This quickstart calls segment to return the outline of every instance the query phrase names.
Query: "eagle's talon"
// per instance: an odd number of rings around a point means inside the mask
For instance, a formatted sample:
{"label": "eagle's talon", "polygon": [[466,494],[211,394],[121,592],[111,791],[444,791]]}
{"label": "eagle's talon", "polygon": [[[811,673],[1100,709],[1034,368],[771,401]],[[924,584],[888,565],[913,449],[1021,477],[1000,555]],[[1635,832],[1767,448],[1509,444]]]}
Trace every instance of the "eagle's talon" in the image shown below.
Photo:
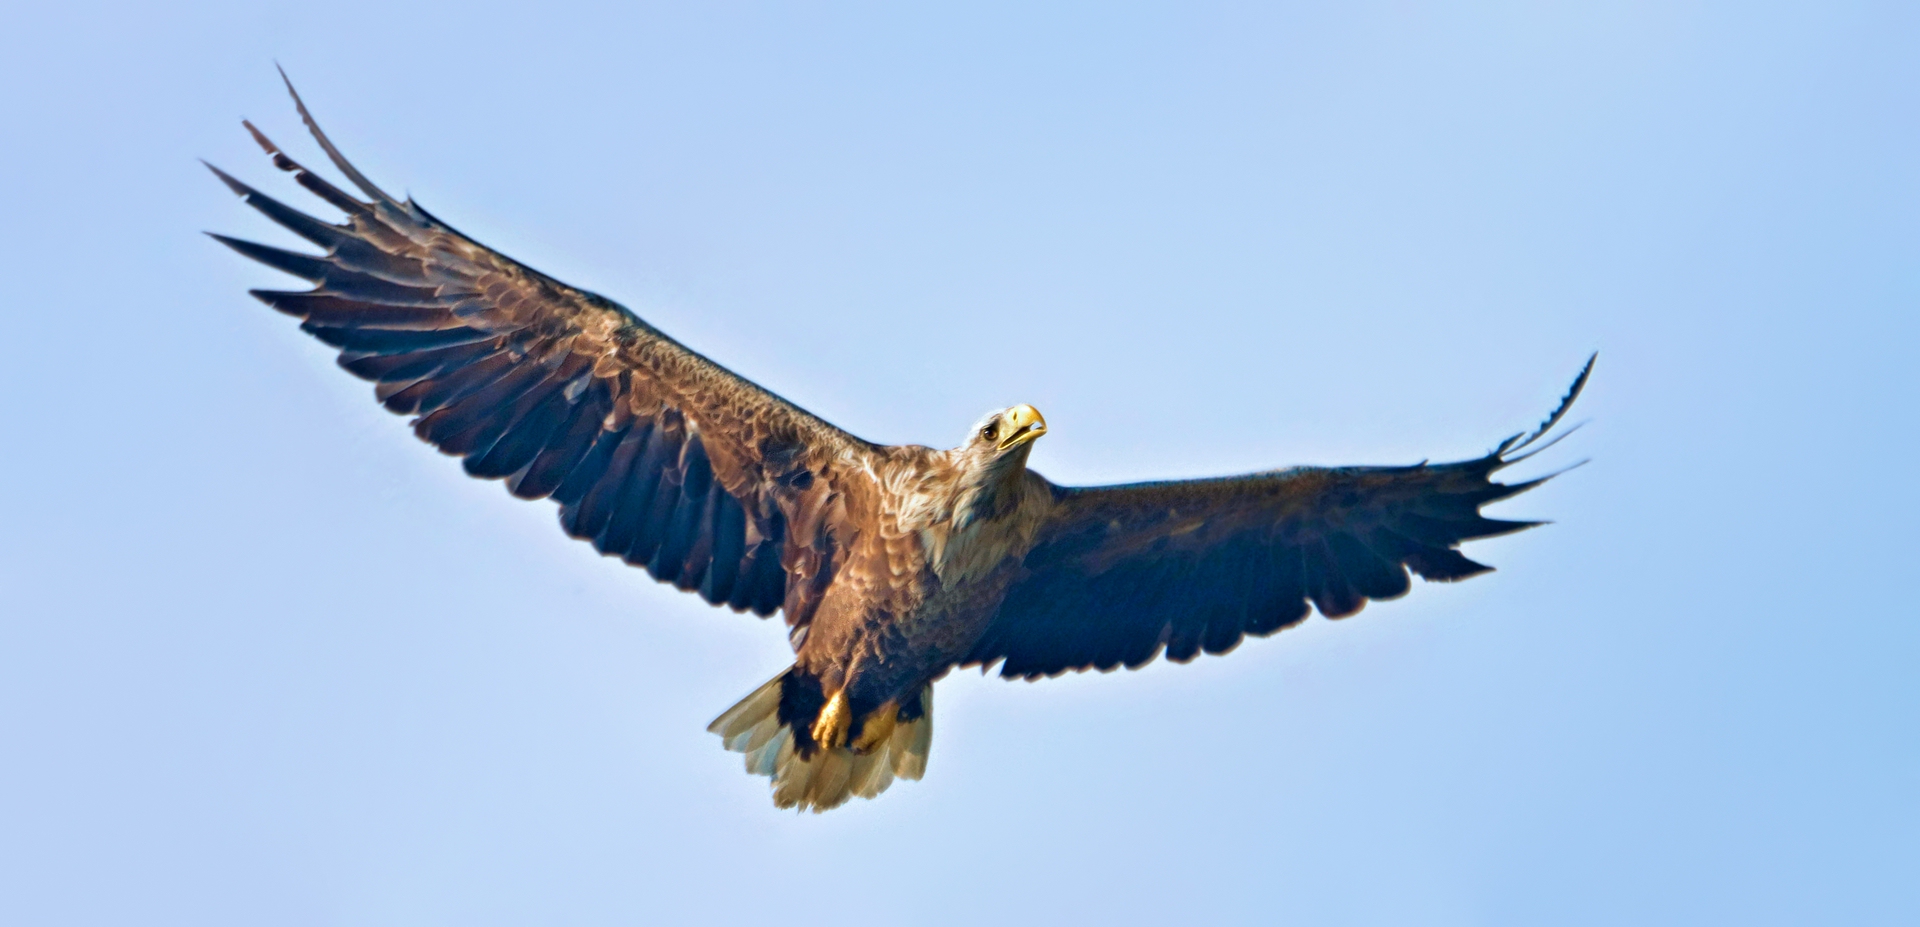
{"label": "eagle's talon", "polygon": [[894,701],[889,701],[867,716],[860,735],[853,744],[851,749],[855,754],[864,755],[871,753],[885,743],[894,731],[900,709]]}
{"label": "eagle's talon", "polygon": [[811,729],[813,739],[821,749],[832,750],[845,745],[851,721],[846,694],[843,688],[834,694],[822,709]]}

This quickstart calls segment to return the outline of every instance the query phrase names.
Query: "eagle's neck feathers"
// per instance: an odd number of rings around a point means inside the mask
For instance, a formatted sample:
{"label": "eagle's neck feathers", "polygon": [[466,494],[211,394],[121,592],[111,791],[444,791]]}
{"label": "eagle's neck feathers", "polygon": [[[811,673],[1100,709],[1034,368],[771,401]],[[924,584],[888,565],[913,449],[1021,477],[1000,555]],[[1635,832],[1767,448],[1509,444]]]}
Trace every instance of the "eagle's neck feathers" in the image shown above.
{"label": "eagle's neck feathers", "polygon": [[962,583],[989,573],[1010,557],[1023,555],[1031,545],[1040,523],[1040,510],[1051,497],[1025,473],[1026,447],[1006,455],[983,456],[964,448],[929,454],[920,468],[895,486],[896,524],[901,533],[918,535],[929,567],[944,586]]}

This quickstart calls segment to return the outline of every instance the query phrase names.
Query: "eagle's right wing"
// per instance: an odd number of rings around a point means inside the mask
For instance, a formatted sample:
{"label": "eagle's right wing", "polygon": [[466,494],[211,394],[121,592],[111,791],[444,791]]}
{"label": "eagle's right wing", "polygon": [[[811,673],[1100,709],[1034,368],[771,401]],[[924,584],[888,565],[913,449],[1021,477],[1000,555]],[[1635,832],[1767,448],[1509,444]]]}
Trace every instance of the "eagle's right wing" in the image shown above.
{"label": "eagle's right wing", "polygon": [[279,203],[215,168],[216,175],[255,209],[326,251],[316,256],[214,235],[241,254],[317,284],[305,292],[253,290],[263,302],[303,320],[302,329],[340,350],[340,366],[377,384],[376,397],[395,413],[413,415],[416,435],[463,461],[472,476],[501,479],[520,498],[554,497],[566,532],[711,602],[766,615],[782,607],[796,629],[806,624],[836,566],[845,493],[870,491],[864,465],[877,449],[689,350],[609,300],[549,278],[464,236],[411,202],[393,199],[352,167],[319,129],[295,94],[300,114],[336,167],[372,200],[363,202],[296,164],[248,123],[257,142],[304,187],[348,215],[344,225],[326,223]]}

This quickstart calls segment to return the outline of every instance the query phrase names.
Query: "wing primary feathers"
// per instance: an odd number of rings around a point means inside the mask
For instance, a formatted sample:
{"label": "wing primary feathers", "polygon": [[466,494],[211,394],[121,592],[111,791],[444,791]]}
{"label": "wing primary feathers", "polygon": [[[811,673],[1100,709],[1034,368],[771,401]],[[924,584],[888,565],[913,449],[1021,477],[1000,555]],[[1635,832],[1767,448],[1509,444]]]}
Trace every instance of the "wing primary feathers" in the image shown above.
{"label": "wing primary feathers", "polygon": [[301,328],[325,344],[362,355],[410,354],[415,352],[491,340],[492,336],[468,327],[423,331],[325,326],[308,319]]}
{"label": "wing primary feathers", "polygon": [[1501,536],[1540,526],[1549,523],[1541,520],[1518,520],[1496,519],[1475,516],[1468,522],[1469,526],[1460,538],[1461,541],[1482,539]]}
{"label": "wing primary feathers", "polygon": [[285,85],[296,106],[298,112],[310,132],[337,169],[368,196],[397,208],[403,208],[401,203],[386,193],[353,167],[333,144],[311,115],[283,68],[276,64]]}
{"label": "wing primary feathers", "polygon": [[1560,422],[1586,385],[1597,359],[1597,351],[1591,355],[1555,410],[1530,434],[1517,434],[1500,445],[1497,454],[1502,457],[1525,448],[1538,440]]}
{"label": "wing primary feathers", "polygon": [[313,282],[321,282],[332,265],[323,257],[303,254],[210,232],[209,236],[239,253],[276,269]]}
{"label": "wing primary feathers", "polygon": [[294,233],[322,247],[332,249],[349,240],[349,236],[339,228],[285,205],[227,174],[220,169],[203,161],[202,163],[247,204]]}
{"label": "wing primary feathers", "polygon": [[243,120],[243,125],[280,170],[294,174],[297,183],[346,213],[365,216],[370,211],[368,206],[323,178],[311,172],[287,155],[262,132],[249,121]]}
{"label": "wing primary feathers", "polygon": [[306,319],[322,327],[351,327],[411,331],[437,331],[466,328],[461,320],[442,308],[422,307],[383,307],[355,300],[344,299],[324,291],[279,291],[256,289],[248,293],[279,311]]}
{"label": "wing primary feathers", "polygon": [[494,352],[495,346],[489,342],[459,344],[408,353],[369,353],[343,351],[337,361],[341,367],[365,379],[383,383],[412,382],[473,362]]}
{"label": "wing primary feathers", "polygon": [[[210,171],[246,203],[275,222],[328,251],[327,260],[340,269],[370,276],[389,282],[414,284],[443,282],[437,279],[430,279],[428,269],[417,259],[401,256],[384,251],[372,241],[357,236],[351,228],[333,225],[285,205],[203,161]],[[366,206],[340,193],[362,215]],[[309,174],[304,174],[317,183],[325,183]]]}
{"label": "wing primary feathers", "polygon": [[1524,453],[1515,454],[1511,451],[1507,452],[1513,456],[1504,456],[1500,464],[1502,468],[1516,464],[1552,447],[1563,439],[1584,427],[1588,422],[1582,421],[1571,426],[1544,442],[1526,449]]}

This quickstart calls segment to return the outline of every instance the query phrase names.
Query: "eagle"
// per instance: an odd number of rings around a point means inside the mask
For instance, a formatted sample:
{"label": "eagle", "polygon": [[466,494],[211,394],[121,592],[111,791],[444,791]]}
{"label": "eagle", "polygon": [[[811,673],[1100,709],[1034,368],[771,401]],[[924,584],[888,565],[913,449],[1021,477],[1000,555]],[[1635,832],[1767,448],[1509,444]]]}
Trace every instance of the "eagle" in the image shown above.
{"label": "eagle", "polygon": [[795,661],[709,725],[751,773],[769,777],[775,806],[822,811],[924,775],[932,737],[933,684],[957,666],[1028,680],[1091,669],[1140,668],[1160,655],[1181,664],[1299,624],[1315,609],[1333,619],[1409,592],[1409,572],[1429,581],[1455,582],[1492,569],[1460,554],[1459,544],[1540,524],[1484,517],[1479,510],[1551,478],[1501,484],[1492,476],[1570,433],[1556,429],[1592,374],[1592,356],[1544,423],[1469,461],[1399,466],[1297,467],[1219,478],[1087,487],[1058,486],[1026,466],[1048,423],[1031,404],[985,414],[952,449],[877,444],[852,435],[684,346],[617,303],[549,277],[467,237],[414,202],[388,195],[344,159],[288,82],[296,110],[321,150],[361,195],[356,197],[294,161],[250,122],[242,123],[277,167],[345,218],[331,223],[285,205],[208,163],[213,173],[248,205],[321,250],[313,254],[212,234],[239,254],[314,284],[311,289],[250,291],[329,347],[389,411],[411,417],[414,434],[522,499],[554,499],[563,531],[710,603],[762,617],[783,613]]}

